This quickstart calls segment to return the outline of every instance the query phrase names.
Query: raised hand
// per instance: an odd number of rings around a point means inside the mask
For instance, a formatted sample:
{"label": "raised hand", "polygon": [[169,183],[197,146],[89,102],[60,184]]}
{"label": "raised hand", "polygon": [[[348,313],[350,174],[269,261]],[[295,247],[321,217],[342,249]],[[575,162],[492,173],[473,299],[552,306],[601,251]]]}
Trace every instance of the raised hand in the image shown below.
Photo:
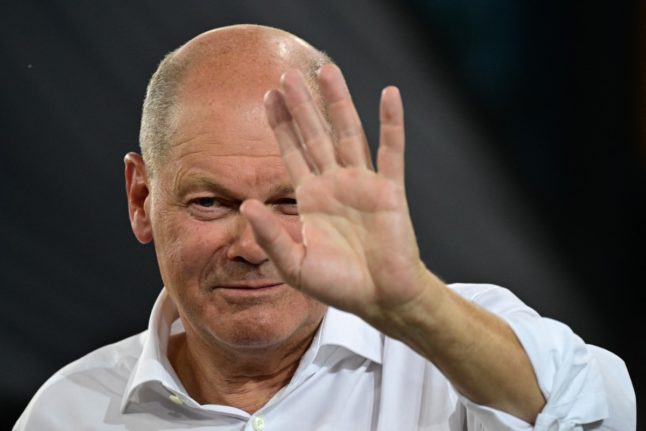
{"label": "raised hand", "polygon": [[241,210],[249,220],[259,245],[264,249],[287,283],[329,305],[349,311],[361,317],[386,334],[403,342],[434,363],[461,393],[473,401],[506,411],[532,423],[545,404],[529,359],[512,330],[503,320],[466,300],[445,286],[421,262],[407,206],[404,185],[404,137],[403,110],[398,90],[392,86],[383,90],[380,109],[381,129],[376,171],[372,169],[361,124],[338,68],[329,64],[321,69],[319,77],[322,98],[336,139],[331,136],[330,129],[300,74],[294,71],[286,72],[281,81],[281,88],[267,93],[265,103],[269,122],[278,140],[283,158],[294,185],[302,224],[302,242],[296,242],[284,229],[272,211],[258,201],[245,201]]}
{"label": "raised hand", "polygon": [[404,132],[403,109],[398,89],[392,86],[383,90],[380,108],[380,142],[377,159],[377,171],[373,169],[363,129],[340,70],[334,64],[321,67],[319,75],[321,94],[330,122],[326,121],[319,108],[319,102],[311,94],[300,72],[291,69],[282,76],[280,90],[269,91],[264,98],[267,117],[278,141],[283,159],[294,186],[302,228],[302,242],[295,242],[283,228],[272,212],[258,201],[246,201],[243,206],[243,213],[252,225],[256,238],[288,284],[329,305],[352,312],[370,320],[379,319],[412,301],[420,295],[429,274],[420,259],[406,201],[404,182]]}

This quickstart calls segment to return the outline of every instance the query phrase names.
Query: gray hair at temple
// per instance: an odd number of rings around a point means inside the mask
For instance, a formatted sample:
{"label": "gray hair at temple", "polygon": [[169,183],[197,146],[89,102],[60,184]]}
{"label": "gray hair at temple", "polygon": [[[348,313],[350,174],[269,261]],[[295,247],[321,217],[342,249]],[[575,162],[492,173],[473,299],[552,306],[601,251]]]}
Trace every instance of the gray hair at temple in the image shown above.
{"label": "gray hair at temple", "polygon": [[[157,169],[163,162],[169,150],[175,128],[173,121],[178,91],[183,78],[191,63],[191,55],[178,55],[179,52],[193,41],[189,41],[166,55],[161,62],[149,81],[143,105],[139,139],[140,149],[145,163],[148,176],[152,176]],[[269,27],[254,25],[237,25],[215,30],[229,30],[245,32],[282,34],[282,36],[292,38],[312,48],[313,55],[307,56],[299,67],[305,76],[311,90],[317,99],[321,99],[316,77],[318,71],[324,64],[333,63],[332,59],[324,52],[312,47],[301,39],[285,31]]]}

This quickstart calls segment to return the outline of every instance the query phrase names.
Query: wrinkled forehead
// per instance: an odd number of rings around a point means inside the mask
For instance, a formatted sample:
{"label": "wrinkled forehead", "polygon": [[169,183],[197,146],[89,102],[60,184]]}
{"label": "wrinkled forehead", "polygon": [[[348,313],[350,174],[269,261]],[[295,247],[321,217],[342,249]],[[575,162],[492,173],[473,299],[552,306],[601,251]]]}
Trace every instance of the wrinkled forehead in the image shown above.
{"label": "wrinkled forehead", "polygon": [[[300,46],[291,46],[282,39],[264,41],[251,47],[244,46],[235,50],[231,49],[205,50],[199,58],[192,59],[190,67],[185,72],[178,90],[174,112],[174,130],[171,147],[200,134],[217,132],[221,135],[220,144],[265,146],[257,151],[278,154],[278,149],[267,122],[264,106],[264,96],[269,89],[279,88],[281,75],[290,68],[299,68],[306,74],[319,64],[314,54]],[[318,93],[315,89],[310,75],[310,84],[315,98],[319,98]]]}
{"label": "wrinkled forehead", "polygon": [[177,98],[174,115],[174,131],[171,143],[171,153],[188,143],[217,145],[212,151],[227,153],[245,153],[278,154],[278,148],[267,121],[263,101],[264,95],[268,90],[278,87],[283,68],[269,61],[253,63],[232,63],[230,67],[225,63],[220,63],[210,68],[204,68],[187,74],[183,87]]}
{"label": "wrinkled forehead", "polygon": [[279,155],[278,147],[267,121],[263,102],[264,96],[268,90],[279,87],[281,75],[288,69],[300,69],[308,80],[316,99],[320,99],[314,80],[315,72],[324,61],[324,55],[303,41],[287,33],[264,29],[242,27],[230,30],[210,32],[191,41],[175,53],[176,60],[185,65],[174,99],[170,124],[172,128],[169,152],[171,159],[193,151],[207,151],[212,154],[221,153]]}

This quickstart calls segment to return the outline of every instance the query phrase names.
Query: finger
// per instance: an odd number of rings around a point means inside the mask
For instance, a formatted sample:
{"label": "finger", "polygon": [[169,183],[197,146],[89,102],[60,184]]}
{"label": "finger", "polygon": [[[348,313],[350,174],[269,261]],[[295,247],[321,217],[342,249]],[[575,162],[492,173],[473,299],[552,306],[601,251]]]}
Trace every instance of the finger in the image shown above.
{"label": "finger", "polygon": [[264,103],[267,119],[269,124],[272,129],[277,140],[282,157],[294,186],[295,187],[307,176],[311,174],[311,170],[307,160],[307,156],[301,144],[291,116],[285,104],[284,98],[280,92],[276,90],[270,90],[265,94]]}
{"label": "finger", "polygon": [[281,79],[281,87],[287,107],[303,139],[305,149],[309,156],[320,172],[333,168],[336,164],[333,145],[322,115],[309,90],[300,71],[296,70],[291,70],[284,73]]}
{"label": "finger", "polygon": [[372,167],[370,152],[362,124],[351,98],[347,85],[339,68],[331,63],[322,67],[319,72],[319,81],[322,95],[325,100],[331,124],[337,133],[338,141],[336,147],[340,163],[346,166],[350,165]]}
{"label": "finger", "polygon": [[394,180],[403,184],[404,180],[404,144],[405,140],[404,127],[404,118],[403,107],[399,90],[395,87],[391,86],[383,89],[380,106],[380,144],[377,156],[377,161],[379,173],[390,179]]}
{"label": "finger", "polygon": [[244,201],[240,208],[242,214],[248,221],[252,228],[256,241],[265,252],[276,267],[284,281],[288,283],[290,286],[298,288],[300,285],[300,266],[304,253],[304,249],[303,245],[295,241],[291,237],[278,220],[275,214],[268,208],[260,202],[256,200],[251,199]]}

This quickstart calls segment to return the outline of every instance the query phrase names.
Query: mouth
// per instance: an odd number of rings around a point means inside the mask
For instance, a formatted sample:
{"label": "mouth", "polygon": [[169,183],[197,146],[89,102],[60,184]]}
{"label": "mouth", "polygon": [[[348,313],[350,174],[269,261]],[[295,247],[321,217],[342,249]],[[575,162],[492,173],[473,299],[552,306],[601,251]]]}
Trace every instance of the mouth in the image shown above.
{"label": "mouth", "polygon": [[267,280],[246,280],[246,281],[226,283],[217,285],[212,288],[211,293],[216,295],[228,303],[237,306],[246,306],[262,304],[275,301],[285,294],[285,283]]}
{"label": "mouth", "polygon": [[267,281],[260,280],[256,281],[249,281],[228,283],[214,286],[213,289],[240,290],[263,290],[268,289],[279,286],[284,284],[283,282]]}

